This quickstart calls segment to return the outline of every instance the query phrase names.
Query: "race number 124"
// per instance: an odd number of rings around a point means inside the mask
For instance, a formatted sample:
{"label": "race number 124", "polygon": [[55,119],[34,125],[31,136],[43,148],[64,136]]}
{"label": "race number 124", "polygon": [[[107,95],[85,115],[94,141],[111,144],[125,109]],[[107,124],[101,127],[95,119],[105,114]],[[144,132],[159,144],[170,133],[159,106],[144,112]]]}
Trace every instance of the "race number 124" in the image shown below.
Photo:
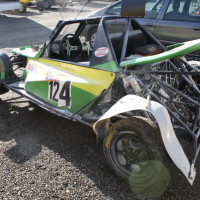
{"label": "race number 124", "polygon": [[58,107],[67,106],[69,109],[71,106],[71,82],[69,81],[64,82],[62,81],[50,81],[49,84],[48,95],[48,99],[57,103],[58,103]]}

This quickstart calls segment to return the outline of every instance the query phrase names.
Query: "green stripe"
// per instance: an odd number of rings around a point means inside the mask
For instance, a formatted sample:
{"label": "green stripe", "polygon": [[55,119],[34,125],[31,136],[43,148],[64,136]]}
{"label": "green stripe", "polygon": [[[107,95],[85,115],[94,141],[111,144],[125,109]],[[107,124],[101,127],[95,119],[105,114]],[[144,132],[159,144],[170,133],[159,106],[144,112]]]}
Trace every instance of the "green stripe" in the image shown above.
{"label": "green stripe", "polygon": [[[0,79],[3,80],[5,79],[5,71],[5,67],[1,59],[0,60],[0,64],[1,66],[0,71],[1,69],[0,74]],[[3,70],[4,68],[4,71],[1,70]],[[3,65],[3,69],[2,67]]]}
{"label": "green stripe", "polygon": [[[70,109],[66,107],[58,107],[57,103],[48,99],[48,90],[49,82],[47,81],[32,81],[30,82],[26,82],[25,86],[25,90],[33,94],[39,98],[54,106],[64,110],[67,109],[71,111],[71,112],[75,112],[84,106],[89,102],[93,100],[93,99],[97,97],[93,94],[81,89],[74,86],[72,86],[71,97],[71,105],[72,105]],[[91,105],[90,106],[84,109],[84,110],[80,112],[83,113],[87,112],[87,111]]]}
{"label": "green stripe", "polygon": [[104,70],[108,71],[117,72],[119,71],[118,66],[116,61],[111,61],[113,62],[110,62],[103,64],[95,66],[93,67],[95,68]]}
{"label": "green stripe", "polygon": [[26,46],[18,48],[13,49],[12,52],[18,54],[16,55],[20,55],[30,58],[39,58],[43,52],[44,50],[44,45],[41,46],[43,47],[40,47],[38,51],[36,51],[32,50],[31,46]]}

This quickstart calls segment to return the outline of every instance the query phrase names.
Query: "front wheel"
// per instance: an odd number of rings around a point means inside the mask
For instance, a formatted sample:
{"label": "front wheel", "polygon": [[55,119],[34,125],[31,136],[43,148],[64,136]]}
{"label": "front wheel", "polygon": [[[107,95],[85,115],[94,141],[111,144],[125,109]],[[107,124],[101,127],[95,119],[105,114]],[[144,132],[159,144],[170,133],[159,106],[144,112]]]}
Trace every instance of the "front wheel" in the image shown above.
{"label": "front wheel", "polygon": [[104,140],[104,154],[107,162],[110,167],[116,174],[118,176],[123,179],[130,184],[131,188],[136,194],[146,198],[155,197],[161,196],[167,188],[170,178],[170,174],[167,168],[168,164],[169,158],[164,149],[160,138],[160,134],[157,128],[154,123],[147,119],[143,118],[139,118],[135,117],[135,118],[124,119],[111,126]]}
{"label": "front wheel", "polygon": [[3,94],[7,93],[9,90],[3,85],[4,84],[0,82],[0,95]]}

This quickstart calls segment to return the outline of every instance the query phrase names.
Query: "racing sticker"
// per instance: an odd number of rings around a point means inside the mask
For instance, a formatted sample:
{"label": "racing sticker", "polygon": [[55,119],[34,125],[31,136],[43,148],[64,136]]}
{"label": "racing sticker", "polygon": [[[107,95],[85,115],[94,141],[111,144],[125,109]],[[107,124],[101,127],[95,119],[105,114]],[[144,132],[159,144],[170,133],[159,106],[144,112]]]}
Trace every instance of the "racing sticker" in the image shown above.
{"label": "racing sticker", "polygon": [[71,108],[71,81],[53,81],[49,81],[48,98],[50,100],[57,103],[59,108],[65,106],[69,108]]}
{"label": "racing sticker", "polygon": [[26,82],[28,81],[32,81],[41,80],[45,79],[45,74],[44,67],[42,70],[42,68],[37,62],[33,61],[29,61],[28,66],[27,65],[28,72],[26,80]]}
{"label": "racing sticker", "polygon": [[106,47],[101,47],[97,49],[96,48],[95,55],[97,57],[103,57],[107,55],[109,53],[109,49]]}

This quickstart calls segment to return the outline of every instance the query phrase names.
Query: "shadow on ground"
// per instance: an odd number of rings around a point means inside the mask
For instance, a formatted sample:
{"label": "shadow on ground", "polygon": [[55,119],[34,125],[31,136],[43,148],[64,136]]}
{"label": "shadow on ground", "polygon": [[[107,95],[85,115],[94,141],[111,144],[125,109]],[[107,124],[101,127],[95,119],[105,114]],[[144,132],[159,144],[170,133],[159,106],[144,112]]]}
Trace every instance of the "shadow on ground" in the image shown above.
{"label": "shadow on ground", "polygon": [[[43,147],[45,147],[57,154],[67,162],[71,162],[77,168],[94,182],[97,187],[104,193],[114,199],[116,199],[122,194],[126,196],[126,200],[133,197],[131,190],[112,173],[105,162],[101,148],[97,149],[95,135],[91,129],[79,123],[58,117],[36,106],[33,111],[33,107],[28,106],[21,108],[6,102],[0,101],[0,124],[1,130],[0,137],[0,141],[7,142],[14,140],[16,144],[3,152],[10,160],[18,165],[22,165],[29,161],[40,154]],[[114,190],[114,196],[112,195]],[[112,186],[109,184],[112,183]]]}
{"label": "shadow on ground", "polygon": [[33,44],[37,41],[37,43],[42,43],[47,40],[50,33],[51,33],[51,29],[48,28],[32,20],[25,17],[19,17],[21,18],[2,16],[4,17],[0,17],[0,22],[1,26],[0,31],[0,48],[10,48],[23,46]]}
{"label": "shadow on ground", "polygon": [[[5,151],[4,154],[15,163],[19,165],[23,164],[40,154],[43,146],[57,154],[67,162],[71,162],[77,168],[94,182],[97,187],[106,195],[114,199],[132,199],[134,195],[133,194],[127,185],[120,181],[109,169],[106,163],[105,163],[101,148],[97,149],[95,135],[91,129],[79,123],[58,117],[36,106],[29,105],[29,103],[24,107],[18,107],[17,104],[13,104],[0,100],[0,124],[1,130],[0,137],[0,141],[7,142],[14,139],[16,144]],[[192,194],[197,200],[199,197],[199,189],[195,184],[192,188],[187,182],[186,180],[177,169],[175,173],[175,178],[164,195],[157,199],[167,199],[165,200],[173,199],[174,195],[180,194],[178,199],[190,199]],[[199,182],[199,173],[196,178],[196,182]],[[111,182],[113,186],[109,186]],[[190,193],[187,192],[189,188]]]}

